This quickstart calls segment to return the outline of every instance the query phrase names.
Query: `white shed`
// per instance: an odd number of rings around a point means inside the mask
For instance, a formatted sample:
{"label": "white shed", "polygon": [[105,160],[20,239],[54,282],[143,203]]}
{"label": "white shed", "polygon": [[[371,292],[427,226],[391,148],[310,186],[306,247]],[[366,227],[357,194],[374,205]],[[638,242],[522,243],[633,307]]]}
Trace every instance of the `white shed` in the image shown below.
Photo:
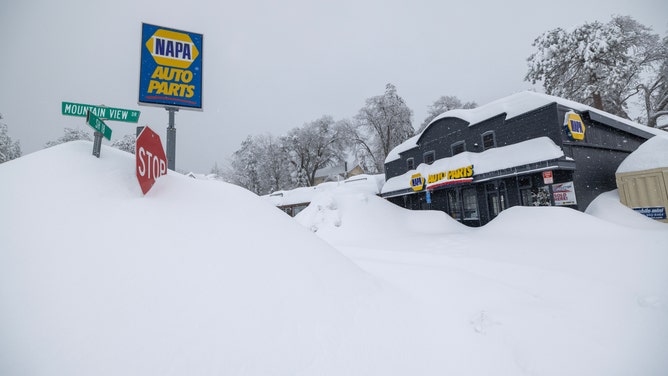
{"label": "white shed", "polygon": [[616,180],[619,192],[620,201],[628,207],[650,218],[668,223],[666,212],[668,205],[668,136],[655,136],[641,145],[637,150],[632,153],[621,163],[616,172]]}

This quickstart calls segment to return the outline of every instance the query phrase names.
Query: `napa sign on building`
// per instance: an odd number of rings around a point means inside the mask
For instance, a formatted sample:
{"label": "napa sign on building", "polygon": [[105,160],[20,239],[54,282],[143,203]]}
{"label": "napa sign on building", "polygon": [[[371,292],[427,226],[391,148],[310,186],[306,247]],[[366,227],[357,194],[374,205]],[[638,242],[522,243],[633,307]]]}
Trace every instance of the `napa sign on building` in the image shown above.
{"label": "napa sign on building", "polygon": [[202,110],[202,61],[203,35],[144,23],[142,27],[141,62],[140,75],[139,103],[146,105],[181,108],[193,110]]}

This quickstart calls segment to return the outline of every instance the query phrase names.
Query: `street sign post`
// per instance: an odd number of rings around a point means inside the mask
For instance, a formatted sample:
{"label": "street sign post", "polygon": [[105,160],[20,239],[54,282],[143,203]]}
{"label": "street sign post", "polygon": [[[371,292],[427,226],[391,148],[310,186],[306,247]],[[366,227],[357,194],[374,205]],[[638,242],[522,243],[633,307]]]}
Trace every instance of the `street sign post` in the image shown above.
{"label": "street sign post", "polygon": [[112,130],[103,122],[107,120],[120,121],[134,123],[138,122],[140,111],[109,107],[69,102],[62,102],[61,109],[63,115],[71,116],[86,117],[86,123],[95,130],[94,135],[93,155],[99,158],[101,149],[102,137],[111,140]]}
{"label": "street sign post", "polygon": [[92,127],[95,131],[94,134],[93,155],[98,158],[100,157],[102,138],[103,136],[109,140],[111,139],[112,130],[98,117],[89,110],[86,117],[86,123]]}
{"label": "street sign post", "polygon": [[86,117],[89,111],[98,117],[104,120],[110,120],[137,123],[141,112],[137,110],[133,110],[92,105],[68,102],[62,102],[62,115]]}
{"label": "street sign post", "polygon": [[156,179],[167,173],[167,160],[159,135],[147,126],[145,126],[137,138],[135,155],[136,157],[136,176],[142,191],[144,195],[151,189],[154,184]]}
{"label": "street sign post", "polygon": [[96,131],[101,133],[107,140],[111,139],[112,130],[102,121],[102,119],[95,115],[89,110],[86,119],[86,123],[92,127]]}

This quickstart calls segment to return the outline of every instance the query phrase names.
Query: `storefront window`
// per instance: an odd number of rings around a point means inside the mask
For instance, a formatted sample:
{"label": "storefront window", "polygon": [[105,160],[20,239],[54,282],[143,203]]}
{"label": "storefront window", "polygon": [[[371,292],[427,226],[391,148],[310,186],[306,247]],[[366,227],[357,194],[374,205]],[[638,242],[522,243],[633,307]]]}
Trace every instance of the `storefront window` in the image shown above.
{"label": "storefront window", "polygon": [[533,206],[533,200],[532,195],[531,188],[527,188],[525,189],[520,189],[520,193],[522,205],[525,206]]}
{"label": "storefront window", "polygon": [[492,194],[488,194],[487,201],[488,199],[488,209],[490,213],[490,218],[495,218],[500,212],[501,211],[499,203],[499,198],[498,194],[494,193],[490,193]]}
{"label": "storefront window", "polygon": [[551,202],[550,197],[549,188],[545,186],[541,187],[536,187],[528,189],[522,189],[521,191],[522,201],[524,206],[551,206]]}
{"label": "storefront window", "polygon": [[476,192],[475,188],[470,188],[462,190],[462,197],[464,213],[464,219],[479,219],[477,199]]}
{"label": "storefront window", "polygon": [[455,219],[461,220],[462,216],[461,209],[461,203],[459,195],[457,190],[451,190],[447,192],[448,202],[448,208],[450,216]]}

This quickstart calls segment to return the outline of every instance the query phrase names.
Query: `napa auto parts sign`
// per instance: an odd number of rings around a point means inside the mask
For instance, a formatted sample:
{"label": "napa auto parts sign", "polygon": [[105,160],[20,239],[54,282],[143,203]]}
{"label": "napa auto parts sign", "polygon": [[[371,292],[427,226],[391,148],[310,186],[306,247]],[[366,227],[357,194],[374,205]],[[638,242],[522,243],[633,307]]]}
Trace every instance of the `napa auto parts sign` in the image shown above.
{"label": "napa auto parts sign", "polygon": [[202,110],[202,59],[203,35],[144,23],[142,29],[139,104],[167,107]]}

